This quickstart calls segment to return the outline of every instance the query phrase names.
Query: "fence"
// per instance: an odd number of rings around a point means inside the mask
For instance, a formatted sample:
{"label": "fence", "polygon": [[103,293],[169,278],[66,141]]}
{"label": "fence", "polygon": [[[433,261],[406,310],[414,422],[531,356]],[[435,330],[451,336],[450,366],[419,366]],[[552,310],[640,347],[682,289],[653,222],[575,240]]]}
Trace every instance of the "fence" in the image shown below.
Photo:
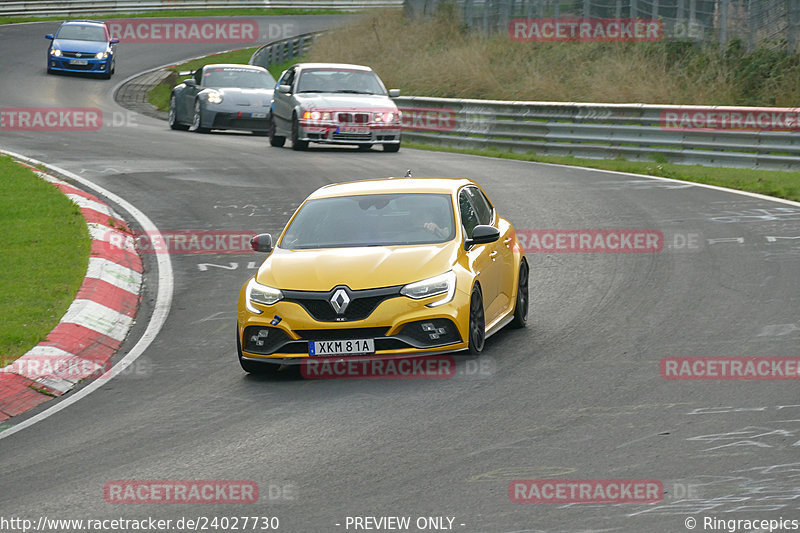
{"label": "fence", "polygon": [[292,58],[302,56],[309,50],[314,39],[323,32],[316,32],[299,35],[295,37],[274,42],[263,46],[256,50],[249,60],[249,64],[254,65],[261,66],[265,68],[272,64],[280,64]]}
{"label": "fence", "polygon": [[159,11],[202,10],[226,8],[242,8],[265,9],[273,8],[318,9],[352,11],[385,7],[402,7],[402,0],[146,0],[142,1],[126,0],[61,0],[59,1],[0,1],[0,16],[77,16],[140,13]]}
{"label": "fence", "polygon": [[749,168],[780,169],[800,169],[800,109],[776,109],[682,106],[660,106],[640,104],[591,104],[444,99],[411,96],[394,99],[403,113],[404,141],[465,148],[493,148],[510,151],[593,158],[617,158]]}
{"label": "fence", "polygon": [[800,0],[405,0],[404,6],[407,14],[414,16],[432,15],[444,2],[453,5],[469,27],[489,33],[507,31],[511,20],[516,18],[535,19],[588,19],[592,18],[611,19],[659,19],[663,24],[665,38],[705,41],[715,40],[723,44],[733,38],[738,38],[752,47],[759,43],[771,45],[786,44],[791,51],[797,49],[800,26]]}

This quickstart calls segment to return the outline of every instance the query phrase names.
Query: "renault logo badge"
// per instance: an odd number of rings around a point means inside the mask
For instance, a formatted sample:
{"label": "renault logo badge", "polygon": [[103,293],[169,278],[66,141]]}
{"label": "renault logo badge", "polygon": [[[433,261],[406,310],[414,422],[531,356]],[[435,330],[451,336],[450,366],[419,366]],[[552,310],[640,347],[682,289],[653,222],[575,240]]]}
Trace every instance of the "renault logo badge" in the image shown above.
{"label": "renault logo badge", "polygon": [[345,290],[340,288],[335,291],[330,300],[330,303],[335,312],[340,315],[344,314],[350,302],[350,298]]}

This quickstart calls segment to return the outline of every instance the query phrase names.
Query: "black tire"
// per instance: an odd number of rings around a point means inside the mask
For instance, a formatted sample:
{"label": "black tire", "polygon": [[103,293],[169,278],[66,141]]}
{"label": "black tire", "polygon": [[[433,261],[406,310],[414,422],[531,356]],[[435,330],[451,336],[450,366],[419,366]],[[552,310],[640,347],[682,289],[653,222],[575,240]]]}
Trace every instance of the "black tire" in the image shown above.
{"label": "black tire", "polygon": [[112,74],[112,76],[115,72],[115,60],[112,60],[110,74]]}
{"label": "black tire", "polygon": [[237,354],[240,365],[245,372],[256,375],[275,377],[278,373],[281,366],[277,364],[263,363],[246,360],[243,357],[239,335],[237,330],[236,338],[237,346]]}
{"label": "black tire", "polygon": [[196,99],[195,103],[192,124],[189,128],[192,131],[199,133],[208,133],[210,130],[210,128],[202,127],[202,118],[200,101]]}
{"label": "black tire", "polygon": [[472,355],[481,355],[485,344],[485,315],[483,305],[482,294],[477,284],[473,289],[470,300],[469,327],[469,339],[468,352]]}
{"label": "black tire", "polygon": [[386,152],[394,153],[399,151],[400,147],[400,143],[384,143],[383,146],[383,151]]}
{"label": "black tire", "polygon": [[528,291],[529,268],[526,260],[523,258],[520,265],[518,287],[513,320],[509,323],[509,327],[513,329],[524,328],[527,324],[529,296]]}
{"label": "black tire", "polygon": [[292,121],[292,130],[291,134],[292,148],[293,150],[298,151],[307,150],[309,142],[307,141],[298,140],[299,132],[299,121],[296,115],[294,115]]}
{"label": "black tire", "polygon": [[177,121],[177,105],[175,95],[171,95],[170,100],[169,108],[168,123],[171,129],[176,130],[188,130],[189,126],[182,124]]}
{"label": "black tire", "polygon": [[276,127],[273,116],[270,116],[269,125],[269,131],[270,145],[273,147],[277,147],[279,148],[284,146],[286,140],[286,136],[280,136],[276,135]]}

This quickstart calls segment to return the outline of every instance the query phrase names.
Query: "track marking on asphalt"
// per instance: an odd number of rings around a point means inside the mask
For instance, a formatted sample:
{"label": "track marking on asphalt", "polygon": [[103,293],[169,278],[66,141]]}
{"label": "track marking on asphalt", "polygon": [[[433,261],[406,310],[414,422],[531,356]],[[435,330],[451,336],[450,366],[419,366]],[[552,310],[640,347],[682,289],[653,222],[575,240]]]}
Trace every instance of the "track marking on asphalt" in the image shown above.
{"label": "track marking on asphalt", "polygon": [[[156,300],[151,317],[143,334],[127,355],[102,376],[83,388],[36,415],[5,430],[0,433],[0,440],[50,417],[98,389],[125,370],[142,355],[159,333],[165,322],[171,307],[174,281],[171,262],[169,254],[155,254],[158,270],[157,282],[158,286]],[[128,212],[147,233],[161,238],[160,232],[153,222],[141,211],[119,196],[69,171],[10,151],[0,150],[4,154],[23,161],[33,166],[42,165],[53,171],[73,180],[98,193]]]}

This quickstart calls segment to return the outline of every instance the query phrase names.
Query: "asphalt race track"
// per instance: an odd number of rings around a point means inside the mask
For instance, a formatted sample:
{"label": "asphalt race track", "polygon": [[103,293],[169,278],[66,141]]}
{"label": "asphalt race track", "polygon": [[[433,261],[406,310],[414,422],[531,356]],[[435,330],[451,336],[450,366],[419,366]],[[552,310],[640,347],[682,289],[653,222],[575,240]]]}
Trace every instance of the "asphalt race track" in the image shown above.
{"label": "asphalt race track", "polygon": [[[61,167],[111,191],[143,211],[160,230],[279,231],[302,198],[320,186],[337,181],[404,174],[471,177],[483,185],[498,209],[520,229],[650,228],[664,233],[666,247],[659,253],[529,253],[531,290],[530,327],[492,336],[480,360],[458,357],[457,376],[444,380],[304,380],[292,375],[275,380],[246,376],[236,362],[234,332],[237,291],[263,257],[253,254],[173,254],[174,294],[165,327],[132,368],[57,414],[0,440],[0,517],[86,519],[275,516],[286,533],[358,531],[348,517],[411,517],[411,531],[439,531],[415,527],[418,517],[450,517],[453,531],[490,533],[548,531],[683,532],[691,515],[702,529],[703,519],[800,519],[800,393],[794,380],[666,380],[659,373],[660,359],[675,356],[800,356],[800,239],[800,210],[800,206],[676,182],[589,170],[404,149],[396,154],[314,146],[307,152],[271,148],[266,138],[234,133],[195,134],[170,130],[163,121],[128,113],[113,101],[113,89],[129,76],[179,59],[236,47],[229,44],[119,44],[116,75],[109,81],[45,74],[46,39],[57,22],[0,27],[0,107],[95,107],[103,111],[104,128],[90,132],[0,131],[0,147]],[[257,482],[261,496],[256,504],[119,505],[104,500],[104,485],[115,480],[247,480]],[[545,478],[659,480],[666,491],[660,503],[513,503],[508,496],[511,480]],[[128,352],[145,329],[158,286],[154,254],[144,255],[146,290],[134,329],[117,358]],[[291,22],[297,34],[328,26],[341,19],[324,17],[259,19],[261,24]],[[11,427],[73,394],[9,421]]]}

